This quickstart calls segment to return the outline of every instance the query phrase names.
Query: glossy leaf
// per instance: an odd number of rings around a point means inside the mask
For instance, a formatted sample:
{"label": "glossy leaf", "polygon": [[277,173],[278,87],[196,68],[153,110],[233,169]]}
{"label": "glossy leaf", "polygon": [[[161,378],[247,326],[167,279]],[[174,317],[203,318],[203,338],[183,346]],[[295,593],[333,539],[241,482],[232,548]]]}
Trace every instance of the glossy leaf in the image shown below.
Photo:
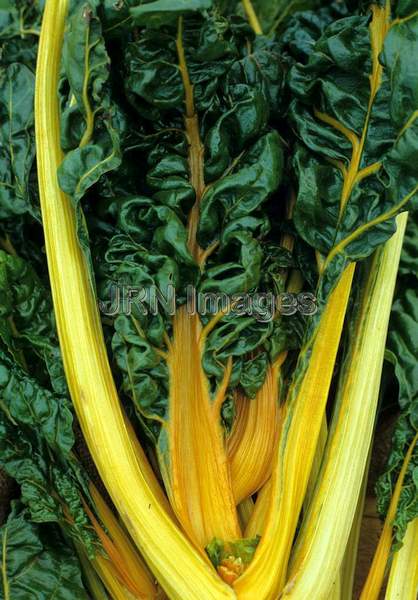
{"label": "glossy leaf", "polygon": [[0,288],[1,292],[0,311],[0,337],[18,363],[42,383],[49,379],[55,391],[60,394],[66,394],[66,385],[57,336],[50,294],[46,289],[29,262],[0,250]]}
{"label": "glossy leaf", "polygon": [[[197,292],[208,293],[242,294],[261,286],[280,269],[276,259],[269,258],[269,275],[262,278],[264,255],[269,256],[272,247],[263,247],[270,228],[269,220],[263,209],[281,182],[284,165],[283,145],[278,134],[269,127],[269,116],[280,110],[283,75],[277,42],[262,37],[256,39],[244,20],[229,21],[217,13],[208,12],[203,19],[197,15],[192,19],[184,15],[184,48],[187,67],[193,86],[193,100],[198,116],[199,135],[204,147],[203,174],[205,184],[196,235],[201,251],[216,245],[203,267],[199,268],[190,246],[188,223],[197,192],[191,168],[184,99],[186,92],[178,64],[177,22],[169,23],[156,34],[150,29],[144,29],[138,39],[127,43],[125,61],[128,76],[125,80],[126,93],[143,126],[136,147],[145,172],[136,185],[143,193],[133,196],[118,192],[112,204],[112,213],[119,234],[109,239],[104,261],[97,258],[100,298],[109,307],[113,289],[155,287],[165,295],[170,284],[176,289],[177,307],[185,302],[187,286],[194,286]],[[167,372],[162,354],[167,350],[162,334],[171,330],[170,315],[163,311],[157,315],[143,314],[139,302],[132,302],[132,315],[120,315],[114,321],[115,332],[112,347],[116,363],[122,373],[122,390],[133,398],[141,419],[166,417],[169,413]],[[223,376],[228,357],[235,359],[229,387],[239,386],[242,375],[244,387],[253,395],[263,382],[263,370],[257,373],[252,369],[248,355],[259,347],[262,352],[272,325],[254,317],[225,319],[208,337],[203,363],[214,393]],[[153,2],[131,10],[133,15],[152,8]]]}
{"label": "glossy leaf", "polygon": [[179,16],[198,11],[202,11],[211,8],[212,4],[212,0],[179,0],[174,4],[169,0],[154,0],[154,1],[131,8],[130,12],[136,25],[151,27],[159,27],[164,24],[174,22]]}
{"label": "glossy leaf", "polygon": [[[289,86],[296,98],[291,104],[290,115],[301,142],[295,153],[294,164],[299,180],[299,188],[294,217],[299,234],[326,257],[324,266],[340,270],[347,260],[358,260],[367,256],[394,232],[393,216],[416,195],[416,117],[411,111],[414,104],[414,80],[407,71],[408,57],[417,40],[416,17],[409,18],[405,24],[395,22],[390,28],[390,15],[382,8],[375,7],[371,23],[368,16],[350,16],[330,24],[316,44],[306,65],[295,64],[290,72]],[[388,102],[392,108],[390,117],[386,109]]]}
{"label": "glossy leaf", "polygon": [[67,152],[59,171],[59,178],[62,189],[74,198],[75,202],[79,201],[90,187],[96,183],[103,174],[118,167],[120,163],[120,129],[123,129],[123,121],[116,105],[111,101],[108,83],[110,64],[102,32],[102,27],[93,3],[86,3],[76,7],[70,17],[63,46],[63,59],[64,73],[70,89],[62,115],[62,146]]}
{"label": "glossy leaf", "polygon": [[272,32],[284,24],[289,17],[293,13],[306,9],[313,8],[321,3],[317,0],[295,0],[288,2],[281,0],[253,0],[253,6],[262,27],[263,32],[267,34]]}
{"label": "glossy leaf", "polygon": [[82,582],[80,566],[74,552],[64,541],[55,527],[51,526],[40,526],[30,522],[26,511],[21,509],[20,505],[15,503],[6,523],[0,528],[0,554],[3,567],[2,588],[2,597],[23,600],[30,598],[34,600],[74,600],[74,598],[85,600],[89,598]]}
{"label": "glossy leaf", "polygon": [[34,74],[27,66],[17,63],[13,63],[0,73],[0,206],[0,219],[7,218],[29,212],[34,215],[38,214],[37,210],[33,205],[29,185],[29,177],[34,157],[33,116],[34,82]]}
{"label": "glossy leaf", "polygon": [[0,462],[3,469],[21,485],[22,501],[29,509],[32,520],[39,522],[56,522],[66,527],[65,511],[73,517],[74,521],[71,529],[71,534],[80,538],[86,546],[89,552],[93,552],[95,537],[88,527],[89,521],[82,504],[80,492],[86,493],[86,477],[71,453],[74,444],[73,417],[67,400],[56,396],[33,380],[0,349]]}

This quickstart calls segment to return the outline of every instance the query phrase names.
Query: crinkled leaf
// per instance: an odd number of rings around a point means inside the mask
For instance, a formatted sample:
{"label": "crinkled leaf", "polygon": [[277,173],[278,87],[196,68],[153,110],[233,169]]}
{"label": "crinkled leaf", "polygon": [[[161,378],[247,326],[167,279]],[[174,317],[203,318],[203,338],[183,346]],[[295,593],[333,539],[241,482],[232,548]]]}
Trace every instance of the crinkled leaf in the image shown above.
{"label": "crinkled leaf", "polygon": [[[399,382],[400,388],[400,395],[399,400],[401,408],[404,409],[410,405],[418,396],[418,367],[416,359],[416,351],[418,340],[418,293],[416,285],[410,288],[404,287],[400,289],[393,305],[387,343],[387,347],[391,354],[391,359],[394,363],[395,367],[395,373]],[[405,282],[400,279],[399,285],[406,286]]]}
{"label": "crinkled leaf", "polygon": [[[222,249],[233,235],[233,225],[240,231],[245,224],[252,225],[250,220],[240,223],[238,220],[255,212],[260,206],[278,186],[281,178],[283,166],[283,155],[278,133],[270,132],[258,140],[243,156],[236,169],[230,174],[222,178],[210,186],[202,200],[202,208],[199,226],[199,239],[204,246],[216,239],[225,212],[228,216],[229,225],[224,234],[220,247]],[[242,284],[237,290],[244,291]],[[252,251],[256,257],[256,252]]]}
{"label": "crinkled leaf", "polygon": [[58,397],[48,390],[43,388],[32,378],[25,373],[22,368],[16,364],[0,349],[0,390],[1,406],[6,412],[12,423],[35,429],[38,436],[43,439],[54,452],[68,454],[74,442],[72,427],[73,418],[67,400]]}
{"label": "crinkled leaf", "polygon": [[402,275],[410,275],[417,276],[418,254],[417,240],[418,238],[418,221],[417,214],[418,212],[415,208],[415,211],[411,211],[409,217],[405,233],[399,269],[399,273]]}
{"label": "crinkled leaf", "polygon": [[320,4],[320,0],[293,0],[289,1],[285,0],[253,0],[252,4],[259,20],[263,31],[266,34],[270,33],[283,24],[289,16],[298,11],[315,7]]}
{"label": "crinkled leaf", "polygon": [[139,323],[133,315],[119,315],[115,322],[115,333],[112,340],[112,349],[114,358],[123,375],[123,390],[131,397],[138,412],[145,418],[152,418],[156,415],[164,418],[167,408],[168,384],[168,370],[164,361],[146,337]]}
{"label": "crinkled leaf", "polygon": [[23,64],[13,63],[0,73],[0,220],[28,212],[38,217],[38,211],[33,205],[29,185],[29,178],[34,156],[33,106],[34,96],[34,84],[35,80],[33,72]]}
{"label": "crinkled leaf", "polygon": [[178,0],[174,3],[170,0],[154,0],[154,1],[137,6],[130,9],[130,13],[137,25],[157,28],[168,23],[175,22],[178,17],[186,14],[205,10],[211,8],[212,4],[212,0]]}
{"label": "crinkled leaf", "polygon": [[285,51],[289,52],[287,59],[293,62],[299,62],[304,64],[308,61],[316,43],[323,33],[326,27],[336,20],[349,14],[345,3],[338,1],[317,8],[316,10],[307,10],[299,12],[292,16],[286,24],[286,28],[280,37],[280,41]]}
{"label": "crinkled leaf", "polygon": [[3,566],[3,576],[2,581],[3,597],[15,600],[25,600],[29,598],[36,600],[87,600],[89,597],[82,582],[80,566],[72,548],[66,544],[56,527],[50,525],[46,526],[39,526],[29,521],[27,512],[15,503],[6,523],[0,528],[0,559]]}
{"label": "crinkled leaf", "polygon": [[64,74],[69,86],[68,98],[62,114],[62,146],[68,152],[59,170],[60,186],[77,201],[84,195],[87,189],[97,182],[102,174],[120,165],[119,130],[123,123],[119,122],[120,115],[110,97],[110,91],[108,83],[110,67],[110,60],[106,49],[100,20],[97,16],[94,4],[86,2],[80,4],[69,18],[63,46],[63,60]]}
{"label": "crinkled leaf", "polygon": [[18,363],[25,368],[29,368],[32,375],[40,381],[44,382],[49,379],[55,391],[60,394],[65,394],[67,389],[57,336],[50,293],[44,286],[29,262],[0,250],[0,337]]}
{"label": "crinkled leaf", "polygon": [[[84,511],[81,499],[81,493],[88,497],[85,476],[71,453],[74,444],[73,419],[68,401],[53,394],[31,378],[4,353],[0,349],[0,466],[21,485],[22,502],[29,507],[32,520],[39,522],[56,522],[67,528],[70,534],[83,541],[89,553],[93,554],[96,539],[89,527],[89,520]],[[69,528],[65,516],[65,511],[73,517],[74,523]]]}
{"label": "crinkled leaf", "polygon": [[[386,21],[384,10],[375,8],[372,25],[368,16],[352,16],[341,19],[329,25],[314,47],[306,65],[295,64],[290,71],[289,84],[295,97],[290,108],[290,116],[301,142],[295,153],[294,164],[298,180],[298,195],[294,215],[295,224],[299,234],[326,257],[327,276],[331,278],[338,274],[348,260],[358,260],[367,256],[394,232],[394,215],[416,194],[417,156],[418,146],[416,114],[411,111],[415,103],[416,76],[408,71],[409,58],[418,38],[418,18],[413,17],[404,24],[395,22],[388,31],[382,44],[371,32]],[[392,115],[387,114],[388,103],[392,108]]]}
{"label": "crinkled leaf", "polygon": [[[183,43],[188,72],[193,86],[193,98],[204,155],[202,164],[205,186],[200,202],[197,239],[202,249],[215,246],[202,269],[198,266],[189,246],[188,227],[190,211],[197,197],[193,184],[185,119],[185,90],[179,67],[176,27],[163,27],[158,34],[147,28],[127,42],[125,56],[125,91],[140,125],[135,146],[136,158],[143,169],[135,184],[136,196],[117,190],[111,202],[111,213],[118,235],[109,236],[106,244],[95,253],[101,303],[112,313],[112,294],[117,286],[138,289],[155,286],[164,294],[170,284],[176,291],[177,306],[184,303],[189,284],[204,293],[246,293],[267,285],[267,276],[261,277],[265,254],[271,251],[263,242],[270,230],[270,220],[263,207],[273,196],[281,182],[284,163],[283,144],[279,136],[269,125],[269,120],[281,110],[283,74],[278,43],[274,40],[255,36],[246,22],[239,18],[228,20],[216,12],[208,12],[205,17],[184,15]],[[134,400],[140,420],[167,415],[168,375],[162,352],[166,350],[163,333],[170,334],[171,316],[162,311],[157,315],[144,314],[139,303],[133,302],[129,316],[124,310],[113,321],[113,356],[121,374],[123,392]],[[213,394],[225,372],[225,364],[230,356],[234,359],[230,387],[238,386],[240,377],[251,395],[262,385],[264,369],[255,370],[250,363],[250,353],[255,352],[265,356],[268,334],[273,328],[260,306],[259,316],[225,317],[209,336],[203,359]],[[279,278],[279,267],[269,260],[269,276]],[[140,5],[141,12],[151,8],[151,3]],[[124,164],[129,164],[130,156],[124,154]]]}
{"label": "crinkled leaf", "polygon": [[0,40],[8,39],[18,37],[22,40],[25,36],[30,35],[34,30],[36,33],[36,27],[39,23],[42,9],[44,4],[43,0],[36,2],[25,2],[21,0],[1,0],[0,5]]}
{"label": "crinkled leaf", "polygon": [[27,2],[23,0],[2,0],[0,3],[0,44],[1,62],[3,67],[16,62],[21,63],[29,67],[34,71],[36,64],[37,46],[40,27],[40,22],[44,4],[44,0],[37,2]]}

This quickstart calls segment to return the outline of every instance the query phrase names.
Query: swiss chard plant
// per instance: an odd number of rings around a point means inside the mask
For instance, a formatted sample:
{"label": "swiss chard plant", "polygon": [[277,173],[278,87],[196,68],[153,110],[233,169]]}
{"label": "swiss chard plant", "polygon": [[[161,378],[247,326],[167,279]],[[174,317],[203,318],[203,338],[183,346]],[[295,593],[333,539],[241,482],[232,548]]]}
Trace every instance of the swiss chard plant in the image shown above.
{"label": "swiss chard plant", "polygon": [[[387,467],[376,485],[378,509],[384,521],[380,540],[361,598],[377,598],[390,564],[388,598],[415,599],[417,581],[403,585],[403,572],[413,571],[418,509],[417,450],[417,255],[418,75],[413,58],[418,48],[418,5],[415,0],[369,2],[174,0],[49,0],[45,2],[0,1],[0,466],[20,486],[21,495],[2,530],[3,597],[23,599],[26,588],[36,589],[37,597],[84,598],[262,599],[352,597],[355,535],[380,406],[399,414]],[[84,465],[78,450],[86,444],[101,480]]]}

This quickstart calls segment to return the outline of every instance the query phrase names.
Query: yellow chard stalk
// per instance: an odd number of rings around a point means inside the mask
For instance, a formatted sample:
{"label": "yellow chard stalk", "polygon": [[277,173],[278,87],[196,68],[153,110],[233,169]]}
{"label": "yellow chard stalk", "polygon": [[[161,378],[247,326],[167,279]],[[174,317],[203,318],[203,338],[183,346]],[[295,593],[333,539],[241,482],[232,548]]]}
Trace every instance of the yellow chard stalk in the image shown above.
{"label": "yellow chard stalk", "polygon": [[270,478],[261,489],[258,493],[255,505],[246,527],[245,532],[245,537],[252,538],[258,535],[262,537],[266,526],[267,520],[271,506],[272,496],[272,479]]}
{"label": "yellow chard stalk", "polygon": [[145,564],[132,544],[129,537],[100,494],[93,484],[90,484],[90,492],[95,508],[100,519],[106,529],[107,534],[103,529],[91,511],[87,510],[94,528],[105,550],[112,561],[119,574],[120,579],[125,586],[141,598],[152,599],[160,598],[160,592],[151,574]]}
{"label": "yellow chard stalk", "polygon": [[392,524],[395,518],[398,505],[402,490],[403,482],[416,444],[418,440],[418,432],[409,447],[396,483],[387,514],[384,525],[367,578],[360,596],[360,600],[377,600],[384,580],[385,573],[388,563],[392,545]]}
{"label": "yellow chard stalk", "polygon": [[347,356],[340,381],[336,406],[318,484],[300,533],[293,555],[288,582],[282,596],[297,599],[312,597],[320,599],[327,598],[342,563],[361,489],[375,422],[388,323],[407,217],[405,212],[397,218],[398,228],[396,234],[374,257],[362,295],[362,300],[352,337],[351,347]]}
{"label": "yellow chard stalk", "polygon": [[[352,600],[353,596],[353,590],[355,578],[357,562],[359,543],[365,503],[367,487],[367,483],[371,457],[371,452],[370,450],[366,467],[363,478],[363,482],[352,525],[349,538],[347,542],[343,560],[340,571],[341,577],[341,600]],[[372,442],[371,449],[374,447]]]}
{"label": "yellow chard stalk", "polygon": [[[202,357],[207,336],[225,313],[218,313],[204,328],[197,314],[189,314],[185,306],[178,309],[172,321],[173,332],[171,340],[167,338],[167,364],[169,372],[169,415],[163,426],[159,444],[159,463],[171,504],[179,521],[193,543],[202,551],[215,537],[228,542],[241,537],[241,533],[231,481],[224,434],[220,414],[232,368],[232,360],[228,361],[223,380],[212,399],[209,383],[202,365]],[[204,177],[204,149],[200,136],[198,115],[195,109],[193,85],[190,80],[183,41],[183,21],[181,16],[178,22],[178,33],[176,42],[179,68],[185,92],[185,110],[184,127],[189,146],[188,157],[191,184],[195,191],[196,199],[188,218],[188,245],[190,252],[202,267],[214,246],[205,251],[198,244],[197,233],[200,205],[206,189]]]}
{"label": "yellow chard stalk", "polygon": [[[253,561],[246,572],[238,580],[234,586],[240,598],[251,600],[255,597],[276,600],[285,585],[288,561],[301,509],[311,472],[324,415],[336,356],[355,266],[351,264],[346,269],[323,311],[319,324],[312,337],[302,349],[293,383],[290,387],[282,436],[271,482],[271,502],[262,537]],[[366,177],[376,172],[381,166],[377,162],[362,169],[362,160],[372,108],[382,80],[382,66],[378,60],[389,25],[390,3],[384,7],[373,6],[370,27],[370,38],[372,50],[372,69],[370,75],[370,96],[361,135],[353,132],[329,115],[315,110],[316,117],[342,133],[352,145],[352,154],[348,166],[339,165],[344,180],[340,200],[340,215],[343,215],[354,187]],[[373,226],[395,215],[402,205],[398,205],[387,213],[363,225],[338,242],[320,262],[320,272],[324,274],[338,255],[342,256],[350,243]],[[327,580],[327,590],[323,598],[327,598],[330,592],[328,584],[332,585],[338,577],[337,569]],[[312,593],[301,598],[317,597],[317,589]]]}
{"label": "yellow chard stalk", "polygon": [[314,495],[315,488],[317,483],[320,471],[325,449],[328,436],[328,425],[326,415],[324,415],[321,427],[316,450],[305,496],[303,510],[305,519],[311,502]]}
{"label": "yellow chard stalk", "polygon": [[402,548],[395,554],[390,571],[385,600],[416,600],[418,593],[418,518],[415,518],[408,526],[403,542]]}
{"label": "yellow chard stalk", "polygon": [[103,556],[98,556],[95,560],[95,569],[109,594],[113,600],[143,600],[149,598],[149,596],[137,595],[124,585],[120,579],[117,571],[113,565],[112,562]]}
{"label": "yellow chard stalk", "polygon": [[252,498],[248,497],[239,504],[237,508],[241,527],[242,531],[245,531],[252,516],[255,508],[255,504]]}
{"label": "yellow chard stalk", "polygon": [[291,386],[287,403],[287,410],[271,481],[271,495],[263,534],[252,562],[245,573],[235,582],[234,587],[240,599],[251,600],[257,597],[267,600],[276,600],[284,584],[290,551],[314,458],[326,404],[352,282],[355,266],[353,263],[347,267],[328,301],[313,339],[309,341],[301,351],[300,358],[302,377]]}
{"label": "yellow chard stalk", "polygon": [[249,22],[254,31],[258,35],[262,35],[262,29],[259,20],[252,4],[251,0],[242,0],[242,4]]}
{"label": "yellow chard stalk", "polygon": [[122,412],[108,361],[96,300],[90,283],[88,266],[77,239],[75,214],[71,201],[59,188],[57,170],[63,159],[60,143],[60,122],[58,88],[61,53],[68,2],[64,0],[46,0],[38,54],[35,97],[36,148],[40,197],[46,248],[57,326],[66,374],[72,400],[90,451],[102,479],[125,525],[149,566],[170,598],[182,600],[235,598],[233,591],[221,581],[208,563],[194,550],[159,502],[155,492],[155,482],[150,481],[149,467],[144,462],[144,457],[136,455]]}

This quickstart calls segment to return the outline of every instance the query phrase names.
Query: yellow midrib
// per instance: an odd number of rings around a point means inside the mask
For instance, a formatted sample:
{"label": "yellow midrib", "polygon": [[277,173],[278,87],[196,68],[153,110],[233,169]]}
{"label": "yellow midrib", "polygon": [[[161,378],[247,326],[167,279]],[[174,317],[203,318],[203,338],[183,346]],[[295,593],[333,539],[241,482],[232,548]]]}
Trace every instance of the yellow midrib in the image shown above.
{"label": "yellow midrib", "polygon": [[324,270],[330,263],[335,256],[344,251],[345,248],[352,242],[359,238],[364,233],[373,227],[395,216],[409,201],[418,191],[418,183],[413,190],[403,198],[391,209],[381,215],[357,228],[354,232],[342,240],[336,245],[333,248],[327,257],[323,267]]}
{"label": "yellow midrib", "polygon": [[242,3],[249,22],[253,30],[256,35],[262,35],[263,32],[259,20],[252,4],[251,0],[242,0]]}
{"label": "yellow midrib", "polygon": [[[386,35],[390,28],[390,3],[388,0],[385,7],[372,6],[373,17],[369,27],[372,50],[372,72],[370,76],[370,96],[362,134],[360,140],[355,133],[332,117],[319,111],[315,111],[316,116],[321,120],[329,124],[342,133],[352,143],[352,157],[348,170],[338,163],[337,166],[342,170],[344,180],[340,203],[340,221],[354,186],[366,177],[377,172],[381,168],[381,163],[377,162],[360,169],[359,167],[362,156],[372,109],[375,98],[381,83],[383,68],[378,59],[383,46]],[[322,265],[323,273],[335,256],[344,251],[347,246],[366,231],[395,215],[416,192],[416,188],[398,203],[394,208],[359,227],[348,236],[339,242],[331,249]]]}
{"label": "yellow midrib", "polygon": [[196,196],[194,205],[191,210],[188,219],[188,246],[190,251],[197,262],[201,263],[202,255],[205,254],[205,260],[208,252],[204,253],[197,243],[197,232],[201,200],[205,191],[204,170],[204,146],[200,137],[199,122],[197,113],[195,109],[193,85],[190,80],[183,43],[183,18],[180,16],[178,24],[178,32],[176,42],[180,73],[182,78],[185,95],[185,101],[186,113],[184,119],[186,135],[188,142],[188,158],[190,173],[190,182],[195,191]]}
{"label": "yellow midrib", "polygon": [[363,178],[377,171],[381,167],[379,162],[360,170],[360,166],[372,110],[375,98],[381,84],[382,73],[383,69],[378,57],[383,47],[384,39],[389,28],[390,4],[385,7],[372,6],[373,17],[369,27],[372,52],[372,71],[370,77],[370,95],[361,137],[333,117],[318,110],[314,111],[315,116],[341,133],[348,139],[352,146],[352,154],[348,168],[338,162],[337,165],[343,173],[343,186],[340,201],[339,222],[342,217],[348,201],[355,185]]}
{"label": "yellow midrib", "polygon": [[3,584],[4,600],[10,600],[10,587],[7,574],[7,540],[8,528],[7,524],[3,527],[2,554],[2,578]]}
{"label": "yellow midrib", "polygon": [[[252,562],[245,573],[233,585],[240,600],[251,600],[259,595],[266,600],[273,600],[281,591],[286,573],[288,560],[300,510],[306,488],[324,412],[350,291],[355,265],[351,264],[346,269],[326,305],[313,345],[308,367],[286,416],[279,449],[273,470],[271,500],[263,535]],[[292,388],[287,397],[292,396]]]}

